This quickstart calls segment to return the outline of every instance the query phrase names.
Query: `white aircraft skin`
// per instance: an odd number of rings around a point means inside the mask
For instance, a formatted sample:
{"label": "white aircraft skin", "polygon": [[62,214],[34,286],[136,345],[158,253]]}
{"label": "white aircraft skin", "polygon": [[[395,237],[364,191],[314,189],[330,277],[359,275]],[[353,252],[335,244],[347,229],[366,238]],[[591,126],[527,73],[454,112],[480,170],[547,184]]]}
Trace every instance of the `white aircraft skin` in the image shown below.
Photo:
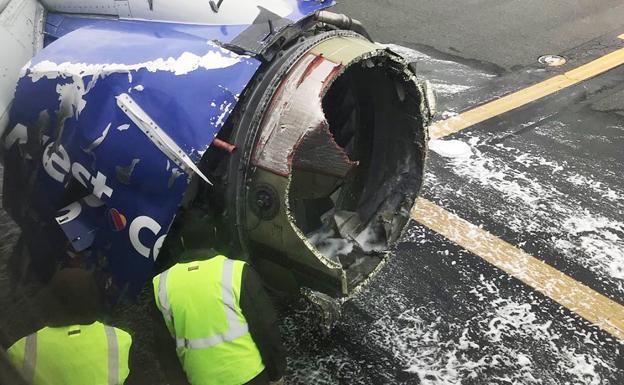
{"label": "white aircraft skin", "polygon": [[[8,112],[10,108],[21,69],[43,46],[43,27],[45,11],[43,6],[35,0],[0,0],[0,133],[0,137],[8,123]],[[0,156],[2,151],[4,146],[0,146]]]}
{"label": "white aircraft skin", "polygon": [[262,7],[282,17],[289,15],[293,10],[293,2],[286,0],[222,0],[213,0],[213,6],[220,4],[217,12],[213,11],[210,0],[78,0],[42,0],[41,3],[49,10],[59,12],[116,16],[116,17],[170,22],[227,25],[240,24],[251,24],[260,12],[258,7]]}
{"label": "white aircraft skin", "polygon": [[[296,2],[292,0],[213,0],[212,6],[210,0],[38,0],[0,0],[0,137],[8,123],[8,114],[21,68],[42,48],[45,11],[53,12],[92,15],[124,19],[145,20],[165,22],[202,24],[211,25],[237,25],[252,24],[260,12],[259,6],[284,18],[291,14],[296,6]],[[212,9],[218,6],[218,13]]]}

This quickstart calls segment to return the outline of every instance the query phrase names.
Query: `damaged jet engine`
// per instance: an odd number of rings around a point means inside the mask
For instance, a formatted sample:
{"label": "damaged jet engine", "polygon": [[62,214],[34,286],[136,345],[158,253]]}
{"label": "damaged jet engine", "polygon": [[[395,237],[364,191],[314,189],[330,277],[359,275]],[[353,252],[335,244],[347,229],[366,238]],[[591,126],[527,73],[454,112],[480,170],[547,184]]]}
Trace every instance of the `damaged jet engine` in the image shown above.
{"label": "damaged jet engine", "polygon": [[85,2],[69,0],[11,0],[1,15],[30,21],[34,52],[23,61],[12,104],[0,121],[1,144],[4,149],[4,207],[23,230],[16,254],[28,258],[43,280],[60,265],[81,266],[95,271],[111,303],[136,294],[157,270],[173,262],[185,245],[181,232],[191,222],[218,236],[219,248],[250,261],[272,286],[284,292],[297,293],[304,287],[337,298],[347,297],[382,265],[409,219],[409,212],[422,184],[427,139],[426,128],[434,112],[434,98],[427,83],[416,76],[415,67],[384,46],[372,42],[358,21],[325,11],[334,1],[313,0],[245,1],[196,2],[191,0],[170,2],[96,0]]}

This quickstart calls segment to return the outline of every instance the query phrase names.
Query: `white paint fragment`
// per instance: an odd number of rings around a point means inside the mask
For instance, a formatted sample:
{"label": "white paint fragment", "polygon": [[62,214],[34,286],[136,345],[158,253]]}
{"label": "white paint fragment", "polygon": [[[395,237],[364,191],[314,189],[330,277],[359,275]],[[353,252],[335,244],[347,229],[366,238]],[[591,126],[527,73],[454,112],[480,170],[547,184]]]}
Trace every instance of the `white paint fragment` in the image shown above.
{"label": "white paint fragment", "polygon": [[231,111],[232,103],[230,102],[224,102],[220,107],[220,111],[223,111],[222,112],[217,119],[214,125],[215,127],[220,128],[224,124],[226,117],[230,115],[229,114]]}
{"label": "white paint fragment", "polygon": [[26,75],[32,64],[32,60],[30,60],[22,67],[21,68],[19,74],[20,78]]}
{"label": "white paint fragment", "polygon": [[135,89],[133,90],[139,91],[139,92],[144,90],[144,86],[142,85],[138,85],[132,88]]}
{"label": "white paint fragment", "polygon": [[[99,79],[114,73],[127,73],[129,82],[133,81],[131,71],[137,71],[141,69],[146,69],[151,72],[164,71],[172,72],[176,75],[184,75],[201,68],[209,70],[229,67],[248,57],[236,54],[210,43],[218,50],[208,52],[202,56],[197,55],[187,52],[182,53],[178,58],[170,57],[166,59],[161,58],[151,61],[133,64],[107,63],[97,64],[75,63],[68,62],[56,63],[46,60],[30,66],[28,75],[34,83],[43,78],[51,79],[64,78],[72,78],[72,82],[57,86],[56,90],[59,96],[61,114],[63,119],[73,115],[77,118],[86,105],[84,97],[95,85]],[[85,85],[84,77],[92,76],[90,82]],[[138,91],[142,91],[144,86],[138,85],[133,88]]]}
{"label": "white paint fragment", "polygon": [[55,87],[59,97],[60,106],[59,109],[63,120],[71,116],[78,117],[86,105],[86,101],[83,99],[86,92],[85,86],[83,80],[80,76],[73,76],[73,82],[65,84],[59,84]]}
{"label": "white paint fragment", "polygon": [[29,75],[34,83],[42,78],[55,79],[59,77],[67,77],[71,76],[78,77],[92,76],[97,77],[104,77],[113,73],[128,73],[131,71],[137,71],[141,69],[146,69],[150,72],[165,71],[171,72],[177,75],[184,75],[201,68],[209,70],[229,67],[238,63],[247,56],[238,55],[233,52],[220,48],[216,51],[210,51],[202,56],[197,55],[189,52],[184,52],[177,58],[170,57],[166,59],[161,58],[151,61],[132,64],[110,63],[94,64],[65,62],[63,63],[56,63],[46,60],[31,66]]}
{"label": "white paint fragment", "polygon": [[118,132],[119,131],[123,131],[127,130],[130,126],[129,124],[124,124],[117,127]]}
{"label": "white paint fragment", "polygon": [[429,141],[429,149],[442,156],[449,158],[470,158],[473,154],[472,150],[469,144],[459,140],[443,140],[438,139]]}
{"label": "white paint fragment", "polygon": [[171,174],[168,180],[168,188],[171,188],[175,182],[180,176],[184,175],[184,172],[179,169],[175,167],[171,169]]}
{"label": "white paint fragment", "polygon": [[86,148],[82,150],[88,153],[90,153],[91,152],[101,144],[106,138],[108,134],[111,127],[111,123],[109,123],[104,130],[101,135],[90,144],[87,148]]}

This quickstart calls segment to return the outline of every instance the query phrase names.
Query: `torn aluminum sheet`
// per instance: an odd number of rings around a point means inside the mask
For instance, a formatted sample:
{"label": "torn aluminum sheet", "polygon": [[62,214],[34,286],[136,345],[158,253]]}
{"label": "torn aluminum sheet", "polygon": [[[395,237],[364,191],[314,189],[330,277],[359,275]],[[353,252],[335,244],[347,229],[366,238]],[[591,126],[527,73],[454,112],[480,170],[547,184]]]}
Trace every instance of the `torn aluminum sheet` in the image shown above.
{"label": "torn aluminum sheet", "polygon": [[[426,150],[426,128],[434,105],[426,85],[399,56],[369,40],[361,25],[345,16],[312,14],[331,5],[333,1],[309,0],[251,1],[268,6],[233,14],[230,2],[214,12],[223,16],[219,24],[183,24],[175,17],[202,18],[201,12],[177,14],[158,2],[133,8],[134,1],[97,0],[79,8],[74,0],[50,0],[45,26],[46,45],[22,71],[2,144],[7,147],[4,205],[28,236],[45,234],[46,242],[60,250],[58,259],[48,257],[49,263],[80,265],[94,270],[108,298],[114,302],[124,295],[134,295],[155,272],[174,262],[186,245],[182,235],[189,226],[199,226],[199,238],[253,263],[270,284],[297,296],[303,286],[335,300],[350,295],[379,270],[407,221],[409,209],[420,187]],[[62,14],[71,9],[94,14],[111,11],[117,18]],[[201,7],[200,3],[183,1],[174,10]],[[229,17],[246,17],[249,24],[230,24]],[[143,11],[149,20],[131,20]],[[341,29],[359,25],[358,33]]]}
{"label": "torn aluminum sheet", "polygon": [[[245,87],[261,64],[257,59],[239,55],[192,35],[161,35],[119,22],[114,29],[93,27],[64,37],[35,56],[19,81],[7,131],[1,141],[8,149],[5,160],[5,186],[4,205],[22,228],[54,221],[62,208],[91,194],[103,202],[103,208],[84,207],[82,214],[60,224],[76,250],[88,250],[86,265],[99,263],[103,257],[106,261],[103,273],[112,284],[110,294],[136,293],[152,273],[154,260],[188,188],[191,175],[202,173],[195,165],[227,120]],[[45,110],[49,115],[48,124],[41,124],[40,114]],[[123,111],[117,104],[127,107],[130,101],[141,107]],[[159,129],[150,128],[151,138],[142,123],[153,124]],[[174,178],[169,164],[173,162],[179,170]],[[144,87],[140,93],[134,86]]]}
{"label": "torn aluminum sheet", "polygon": [[[228,183],[244,193],[234,199],[227,213],[238,213],[237,223],[246,223],[237,228],[243,243],[247,244],[256,260],[265,258],[289,271],[300,284],[336,298],[347,297],[376,272],[388,256],[387,250],[395,243],[409,219],[409,210],[421,186],[426,152],[426,127],[432,115],[425,83],[416,78],[412,68],[397,55],[355,34],[329,33],[292,54],[297,60],[274,70],[284,78],[274,89],[268,88],[255,113],[263,118],[251,128],[240,124],[239,131],[247,133],[233,143],[249,156],[250,168]],[[271,283],[279,284],[280,279],[274,279]],[[269,69],[267,77],[274,76]]]}

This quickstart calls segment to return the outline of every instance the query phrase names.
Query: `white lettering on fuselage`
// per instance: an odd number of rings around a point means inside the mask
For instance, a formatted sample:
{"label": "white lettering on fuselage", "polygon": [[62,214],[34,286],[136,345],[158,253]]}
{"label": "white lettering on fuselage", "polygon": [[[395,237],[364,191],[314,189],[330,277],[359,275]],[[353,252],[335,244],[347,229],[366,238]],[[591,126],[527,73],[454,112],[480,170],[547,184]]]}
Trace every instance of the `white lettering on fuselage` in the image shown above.
{"label": "white lettering on fuselage", "polygon": [[114,190],[106,184],[107,178],[105,175],[98,171],[95,175],[91,175],[88,169],[81,164],[76,162],[72,163],[68,154],[62,145],[57,145],[55,150],[55,143],[52,142],[45,148],[42,160],[43,166],[50,177],[60,183],[64,183],[67,176],[70,172],[75,179],[86,188],[91,190],[92,194],[100,200],[105,196],[112,197]]}
{"label": "white lettering on fuselage", "polygon": [[[149,230],[155,237],[159,233],[162,228],[161,225],[152,218],[147,216],[139,216],[133,220],[129,227],[129,235],[131,243],[138,253],[142,255],[146,258],[150,258],[151,249],[142,243],[140,239],[140,234],[143,229]],[[162,242],[159,238],[155,243],[153,247],[153,258],[155,261]],[[164,240],[164,237],[160,237]]]}
{"label": "white lettering on fuselage", "polygon": [[[76,162],[72,163],[68,154],[62,145],[57,146],[52,142],[45,148],[42,162],[44,167],[50,177],[60,183],[65,183],[66,179],[69,174],[85,187],[91,190],[92,194],[85,199],[85,203],[92,207],[101,207],[103,197],[112,197],[114,190],[107,183],[107,177],[99,171],[94,175],[83,165]],[[152,247],[141,242],[140,235],[145,229],[157,237],[162,230],[162,226],[154,219],[148,216],[139,216],[132,221],[128,229],[129,239],[134,249],[145,258],[152,258],[156,260],[167,234],[161,235],[156,239]],[[76,202],[60,210],[62,214],[56,219],[59,224],[67,223],[77,218],[82,212],[81,202]]]}

